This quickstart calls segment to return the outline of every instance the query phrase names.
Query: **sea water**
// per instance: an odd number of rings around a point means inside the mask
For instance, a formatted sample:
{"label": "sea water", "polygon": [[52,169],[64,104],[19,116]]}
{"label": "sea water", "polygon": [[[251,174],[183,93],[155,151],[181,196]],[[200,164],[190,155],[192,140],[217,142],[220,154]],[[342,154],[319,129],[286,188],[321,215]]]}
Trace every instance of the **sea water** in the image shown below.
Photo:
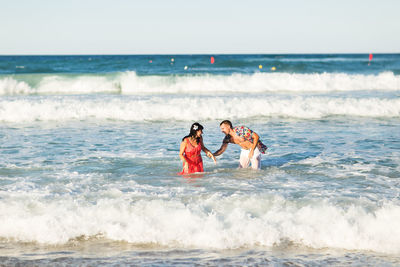
{"label": "sea water", "polygon": [[[367,55],[179,55],[108,56],[1,56],[0,64],[0,265],[60,265],[83,266],[106,265],[248,265],[300,266],[319,265],[394,266],[400,264],[400,55],[376,54],[370,63]],[[178,155],[181,138],[188,134],[191,123],[198,122],[204,125],[204,145],[213,152],[220,148],[224,136],[219,129],[219,122],[228,118],[235,125],[245,125],[255,131],[269,148],[267,154],[262,155],[262,170],[238,169],[239,147],[231,144],[223,155],[218,157],[216,165],[203,154],[205,172],[185,177],[176,174],[183,168]],[[210,56],[215,57],[215,64],[210,63]]]}

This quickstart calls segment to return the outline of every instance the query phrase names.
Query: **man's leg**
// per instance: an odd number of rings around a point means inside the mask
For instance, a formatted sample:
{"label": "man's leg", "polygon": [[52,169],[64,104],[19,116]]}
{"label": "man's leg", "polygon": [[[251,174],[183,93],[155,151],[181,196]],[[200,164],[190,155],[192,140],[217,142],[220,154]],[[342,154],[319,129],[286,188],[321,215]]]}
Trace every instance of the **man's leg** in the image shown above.
{"label": "man's leg", "polygon": [[261,153],[258,148],[255,148],[253,156],[251,160],[251,165],[252,169],[259,170],[261,169]]}
{"label": "man's leg", "polygon": [[249,150],[246,150],[242,149],[241,152],[240,157],[239,168],[247,168],[249,166],[250,162],[249,157],[248,159]]}

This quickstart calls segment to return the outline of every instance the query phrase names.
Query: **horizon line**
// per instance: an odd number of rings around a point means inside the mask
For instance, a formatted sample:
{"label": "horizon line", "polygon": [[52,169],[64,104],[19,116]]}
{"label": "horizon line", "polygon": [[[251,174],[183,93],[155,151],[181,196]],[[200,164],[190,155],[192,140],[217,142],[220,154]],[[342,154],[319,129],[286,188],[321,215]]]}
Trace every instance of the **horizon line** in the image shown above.
{"label": "horizon line", "polygon": [[114,53],[103,53],[105,54],[97,53],[90,54],[78,53],[74,53],[46,54],[0,54],[1,57],[6,56],[169,56],[173,55],[180,56],[187,56],[196,55],[200,56],[202,55],[206,56],[213,55],[351,55],[380,54],[384,55],[384,54],[388,55],[393,54],[400,54],[400,52],[348,52],[318,53],[294,53],[288,52],[290,53],[152,53],[154,54],[148,53],[120,53],[122,54]]}

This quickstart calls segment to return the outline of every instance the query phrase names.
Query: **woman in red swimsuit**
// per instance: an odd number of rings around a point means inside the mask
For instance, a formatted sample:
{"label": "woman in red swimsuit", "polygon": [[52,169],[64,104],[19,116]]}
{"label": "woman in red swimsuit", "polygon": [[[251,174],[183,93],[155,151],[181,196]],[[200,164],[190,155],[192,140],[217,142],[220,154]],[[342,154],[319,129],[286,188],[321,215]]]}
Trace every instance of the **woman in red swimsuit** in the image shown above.
{"label": "woman in red swimsuit", "polygon": [[202,134],[203,126],[198,123],[195,123],[191,126],[189,135],[185,136],[182,140],[180,147],[180,151],[179,155],[183,163],[183,170],[179,174],[183,175],[184,174],[188,174],[198,172],[203,172],[203,163],[201,155],[201,149],[205,152],[207,156],[211,158],[216,162],[214,155],[205,147],[203,143]]}

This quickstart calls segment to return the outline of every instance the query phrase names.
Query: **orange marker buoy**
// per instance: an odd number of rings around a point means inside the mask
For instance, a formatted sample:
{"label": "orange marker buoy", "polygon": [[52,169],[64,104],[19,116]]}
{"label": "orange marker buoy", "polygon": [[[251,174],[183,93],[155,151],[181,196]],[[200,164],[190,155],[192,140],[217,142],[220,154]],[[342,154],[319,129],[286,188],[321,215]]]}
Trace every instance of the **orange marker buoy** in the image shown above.
{"label": "orange marker buoy", "polygon": [[215,60],[213,56],[211,56],[210,61],[211,64],[214,64]]}
{"label": "orange marker buoy", "polygon": [[369,60],[368,65],[369,67],[373,58],[373,54],[371,52],[369,55]]}

